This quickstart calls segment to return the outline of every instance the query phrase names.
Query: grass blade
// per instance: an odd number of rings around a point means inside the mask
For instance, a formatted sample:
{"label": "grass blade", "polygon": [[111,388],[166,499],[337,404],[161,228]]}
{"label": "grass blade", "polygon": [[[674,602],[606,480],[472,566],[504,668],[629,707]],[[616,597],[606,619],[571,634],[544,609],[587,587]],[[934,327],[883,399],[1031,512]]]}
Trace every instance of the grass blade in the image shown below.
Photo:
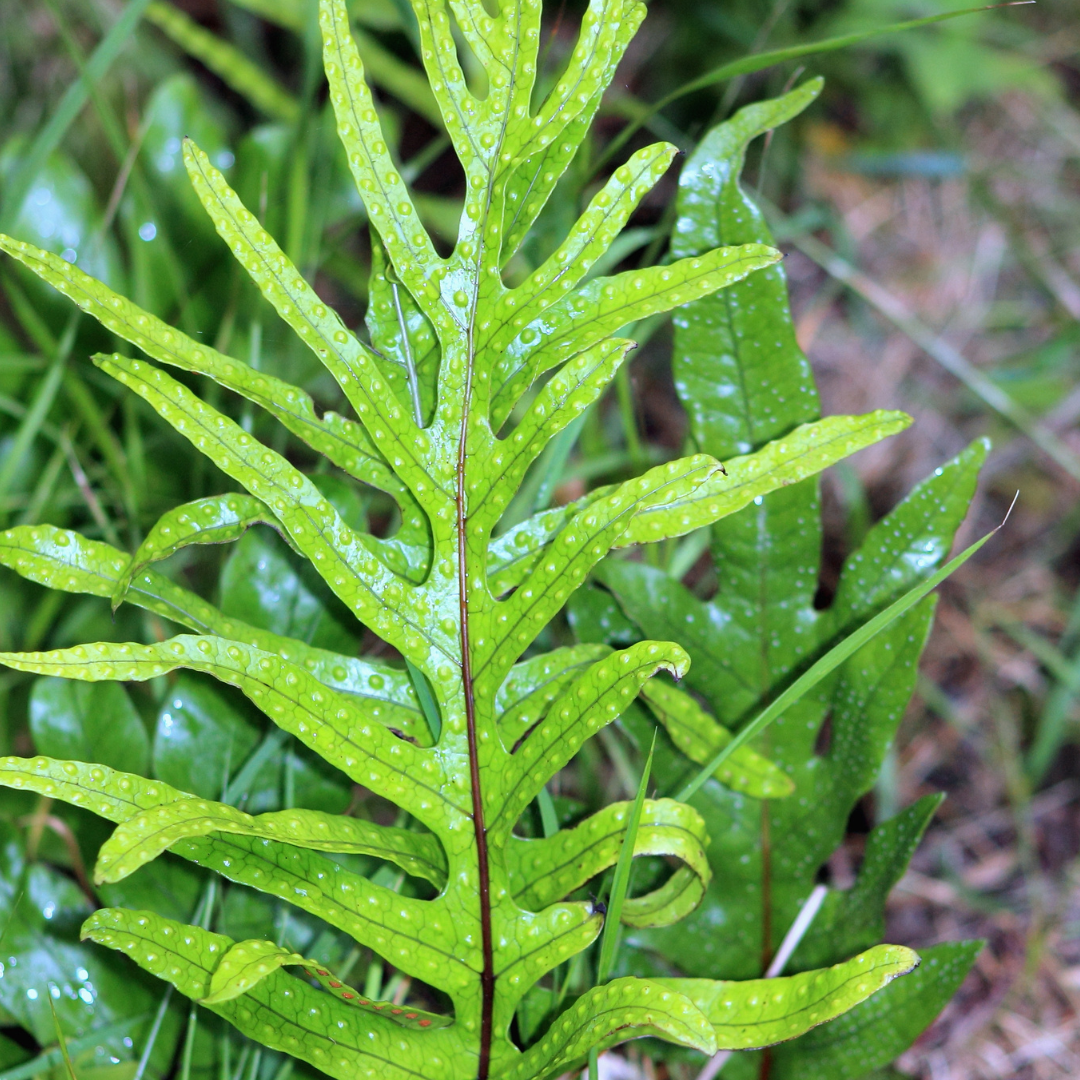
{"label": "grass blade", "polygon": [[269,75],[233,45],[205,29],[177,8],[160,0],[152,0],[145,16],[178,46],[223,80],[231,88],[272,119],[291,122],[299,116],[299,102]]}
{"label": "grass blade", "polygon": [[[68,358],[73,347],[81,313],[75,312],[69,319],[63,338],[46,374],[39,383],[37,392],[18,429],[0,468],[0,501],[5,497],[20,471],[25,457],[46,420],[62,383]],[[0,525],[5,516],[0,510]]]}
{"label": "grass blade", "polygon": [[549,838],[559,832],[559,824],[557,814],[552,797],[547,788],[543,787],[538,795],[537,800],[540,812],[542,827],[545,839]]}
{"label": "grass blade", "polygon": [[899,599],[829,650],[752,721],[743,727],[732,740],[715,755],[674,797],[680,801],[686,801],[697,792],[709,777],[737,748],[756,736],[860,648],[913,607],[985,545],[1004,526],[1004,522],[962,552],[929,578],[906,593]]}
{"label": "grass blade", "polygon": [[597,969],[597,985],[607,981],[614,966],[618,943],[621,914],[628,890],[634,850],[652,765],[656,734],[654,730],[653,741],[642,774],[628,822],[609,897]]}
{"label": "grass blade", "polygon": [[437,744],[441,734],[441,718],[438,705],[426,676],[410,661],[406,659],[406,666],[415,691],[431,733],[433,743]]}
{"label": "grass blade", "polygon": [[32,183],[50,155],[56,148],[86,102],[91,85],[102,78],[134,30],[151,0],[131,0],[122,14],[93,52],[80,78],[69,86],[53,115],[36,137],[7,186],[0,211],[0,232],[8,232]]}
{"label": "grass blade", "polygon": [[1036,0],[1015,0],[1010,3],[969,8],[901,22],[809,43],[749,55],[720,66],[686,83],[643,111],[612,140],[596,164],[596,170],[618,152],[634,134],[654,116],[675,101],[700,89],[740,76],[747,75],[784,62],[815,54],[842,49],[881,35],[910,30],[962,16],[1002,7],[1031,3]]}
{"label": "grass blade", "polygon": [[133,1080],[143,1080],[148,1064],[170,1004],[174,988],[170,983],[163,996],[147,1038],[147,1042],[139,1059],[137,1067]]}
{"label": "grass blade", "polygon": [[55,1000],[52,992],[53,988],[51,983],[46,991],[54,1023],[59,1049],[69,1080],[78,1080],[71,1059],[66,1041],[55,1006]]}
{"label": "grass blade", "polygon": [[190,1007],[181,1059],[179,1074],[179,1080],[191,1080],[192,1063],[195,1038],[197,1029],[198,1015],[196,1004],[193,1000]]}
{"label": "grass blade", "polygon": [[[619,943],[621,913],[629,886],[635,844],[652,765],[656,736],[654,729],[652,744],[646,760],[626,829],[610,892],[597,967],[596,984],[600,985],[607,981],[613,969]],[[588,1080],[599,1080],[599,1053],[594,1048],[588,1055]]]}

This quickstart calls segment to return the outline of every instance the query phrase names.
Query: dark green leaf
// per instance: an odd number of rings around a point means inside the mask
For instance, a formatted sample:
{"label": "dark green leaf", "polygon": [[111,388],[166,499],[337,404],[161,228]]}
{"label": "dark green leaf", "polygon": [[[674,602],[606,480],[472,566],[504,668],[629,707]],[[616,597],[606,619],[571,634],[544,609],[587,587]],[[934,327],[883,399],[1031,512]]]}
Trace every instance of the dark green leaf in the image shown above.
{"label": "dark green leaf", "polygon": [[809,930],[791,959],[790,966],[797,971],[837,963],[853,949],[861,950],[880,940],[885,930],[885,904],[891,890],[903,876],[925,830],[944,797],[940,795],[928,795],[870,831],[856,884],[847,891],[831,891]]}
{"label": "dark green leaf", "polygon": [[297,639],[316,647],[348,655],[356,651],[356,637],[328,609],[327,605],[301,577],[290,561],[284,545],[275,544],[272,534],[267,536],[251,533],[244,537],[231,552],[222,572],[220,604],[225,614],[284,637]]}
{"label": "dark green leaf", "polygon": [[[259,731],[244,712],[205,678],[184,673],[171,685],[158,713],[153,748],[153,768],[155,776],[176,788],[206,798],[219,797],[233,775],[260,741]],[[266,777],[260,777],[255,786],[265,794]]]}
{"label": "dark green leaf", "polygon": [[145,773],[150,760],[150,740],[144,723],[122,687],[117,684],[82,684],[58,678],[43,678],[35,681],[30,697],[30,724],[37,752],[50,756],[105,764],[122,771]]}

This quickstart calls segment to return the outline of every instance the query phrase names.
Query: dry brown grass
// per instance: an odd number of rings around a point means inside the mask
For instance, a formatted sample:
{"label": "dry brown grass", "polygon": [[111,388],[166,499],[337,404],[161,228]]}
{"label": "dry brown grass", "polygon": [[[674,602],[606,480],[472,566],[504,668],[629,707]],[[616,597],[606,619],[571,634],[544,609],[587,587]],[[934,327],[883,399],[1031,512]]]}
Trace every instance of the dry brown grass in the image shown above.
{"label": "dry brown grass", "polygon": [[[910,431],[861,455],[854,463],[874,512],[881,513],[915,482],[979,434],[990,433],[995,445],[960,544],[998,523],[1017,489],[1021,497],[1005,532],[943,589],[939,617],[923,664],[923,696],[914,701],[902,729],[897,761],[900,805],[938,789],[949,797],[889,907],[888,939],[917,946],[972,936],[988,940],[974,971],[938,1022],[899,1063],[904,1071],[930,1080],[1037,1079],[1080,1077],[1080,787],[1074,746],[1064,746],[1042,783],[1032,787],[1022,765],[1043,708],[1058,682],[1051,670],[1002,627],[1017,622],[1054,645],[1065,630],[1077,585],[1077,483],[1012,427],[999,419],[909,339],[834,285],[819,268],[797,252],[788,259],[800,338],[812,358],[828,413],[898,406],[916,417]],[[968,176],[944,181],[871,179],[845,171],[839,159],[815,153],[807,170],[807,197],[834,209],[858,265],[981,369],[992,374],[1010,356],[1046,343],[1080,317],[1080,247],[1069,208],[1077,205],[1080,122],[1065,108],[1014,97],[984,109],[967,124]],[[1064,358],[1063,391],[1041,420],[1075,451],[1079,451],[1076,349]],[[827,501],[832,548],[842,550],[846,513],[843,492],[833,480]],[[1074,701],[1069,706],[1070,744],[1076,733]]]}

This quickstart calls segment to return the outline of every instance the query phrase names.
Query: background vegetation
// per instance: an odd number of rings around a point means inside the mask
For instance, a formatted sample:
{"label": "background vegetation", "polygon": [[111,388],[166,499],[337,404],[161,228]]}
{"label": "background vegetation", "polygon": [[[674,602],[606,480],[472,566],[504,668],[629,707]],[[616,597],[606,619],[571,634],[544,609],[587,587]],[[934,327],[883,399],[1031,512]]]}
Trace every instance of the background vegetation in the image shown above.
{"label": "background vegetation", "polygon": [[[827,476],[824,598],[846,553],[915,482],[983,433],[995,444],[961,543],[999,522],[1016,489],[1021,499],[1006,531],[945,588],[915,703],[874,793],[862,803],[829,870],[838,885],[850,880],[869,826],[934,789],[950,794],[890,906],[887,939],[915,946],[979,935],[990,941],[957,1000],[901,1065],[926,1078],[1080,1075],[1080,907],[1076,692],[1080,691],[1080,456],[1077,345],[1080,340],[1080,33],[1064,0],[988,13],[786,64],[679,96],[650,118],[646,110],[731,58],[960,6],[936,1],[657,0],[602,110],[589,170],[629,120],[684,146],[743,103],[780,93],[802,65],[828,79],[820,103],[753,151],[748,174],[772,206],[788,265],[799,339],[814,365],[827,414],[898,406],[915,415],[913,428]],[[253,82],[235,56],[191,58],[173,39],[200,43],[157,4],[127,34],[114,30],[127,6],[105,0],[0,1],[0,228],[68,257],[159,314],[333,402],[327,378],[263,312],[187,187],[178,140],[192,134],[251,205],[267,207],[267,226],[352,325],[363,315],[370,255],[363,218],[324,116],[317,43],[272,21],[290,6],[273,0],[193,0],[175,5],[275,78],[273,86]],[[88,352],[111,348],[109,336],[8,261],[0,272],[0,524],[51,522],[132,549],[164,509],[221,489],[219,479],[173,434],[85,362]],[[167,1004],[156,1062],[133,1059],[128,1030],[102,1031],[135,1000],[160,1000],[130,970],[85,968],[43,932],[82,920],[93,897],[82,867],[105,835],[73,812],[3,793],[0,896],[7,910],[0,1003],[11,1039],[0,1045],[0,1068],[14,1067],[57,1041],[52,1014],[8,960],[55,968],[62,1024],[95,1009],[97,1032],[75,1056],[79,1076],[118,1080],[166,1067],[189,1012]],[[11,672],[0,675],[0,752],[80,757],[78,739],[93,737],[119,767],[141,772],[148,760],[189,790],[198,755],[244,758],[260,737],[244,709],[195,677],[141,690],[43,684]],[[661,323],[568,458],[546,474],[562,501],[680,449],[687,429],[670,380],[670,329]],[[178,569],[234,614],[342,652],[359,647],[327,598],[271,541],[252,533],[237,548],[201,549]],[[430,123],[432,103],[407,62],[411,48],[398,0],[364,0],[356,5],[388,114],[398,119],[402,160],[417,179],[427,225],[451,237],[460,179]],[[39,588],[5,573],[0,579],[0,648],[22,650],[164,633],[149,615]],[[181,1069],[264,1080],[288,1069],[200,1024]],[[254,776],[248,809],[270,809],[284,782],[303,789],[306,804],[344,810],[350,796],[325,785],[311,762],[298,758]],[[637,764],[626,744],[612,738],[570,790],[589,803],[625,797]],[[662,242],[673,178],[641,210],[619,254],[631,266]],[[189,918],[198,883],[160,880],[153,907]],[[549,63],[573,40],[578,4],[551,9]],[[36,862],[31,904],[1,893],[22,857]],[[233,936],[254,936],[274,911],[227,911]],[[371,964],[365,982],[383,990],[394,975]],[[375,519],[389,509],[374,500],[351,510]],[[95,66],[105,41],[118,46],[111,64]],[[142,906],[113,886],[107,902]],[[72,95],[85,71],[85,102]],[[551,237],[567,222],[549,214]]]}

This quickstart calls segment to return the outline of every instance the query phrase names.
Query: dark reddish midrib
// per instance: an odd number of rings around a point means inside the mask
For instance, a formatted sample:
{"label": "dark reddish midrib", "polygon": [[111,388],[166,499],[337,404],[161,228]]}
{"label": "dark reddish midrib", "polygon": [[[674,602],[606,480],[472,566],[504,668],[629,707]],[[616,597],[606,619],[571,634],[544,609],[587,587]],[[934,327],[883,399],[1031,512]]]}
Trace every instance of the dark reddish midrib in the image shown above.
{"label": "dark reddish midrib", "polygon": [[457,530],[460,637],[462,654],[461,665],[467,728],[472,812],[477,847],[479,900],[482,948],[480,1045],[477,1080],[488,1080],[492,1036],[495,978],[493,957],[489,861],[481,785],[469,631],[465,471],[472,374],[470,363],[466,378],[463,413],[457,460],[457,499],[456,518]]}

